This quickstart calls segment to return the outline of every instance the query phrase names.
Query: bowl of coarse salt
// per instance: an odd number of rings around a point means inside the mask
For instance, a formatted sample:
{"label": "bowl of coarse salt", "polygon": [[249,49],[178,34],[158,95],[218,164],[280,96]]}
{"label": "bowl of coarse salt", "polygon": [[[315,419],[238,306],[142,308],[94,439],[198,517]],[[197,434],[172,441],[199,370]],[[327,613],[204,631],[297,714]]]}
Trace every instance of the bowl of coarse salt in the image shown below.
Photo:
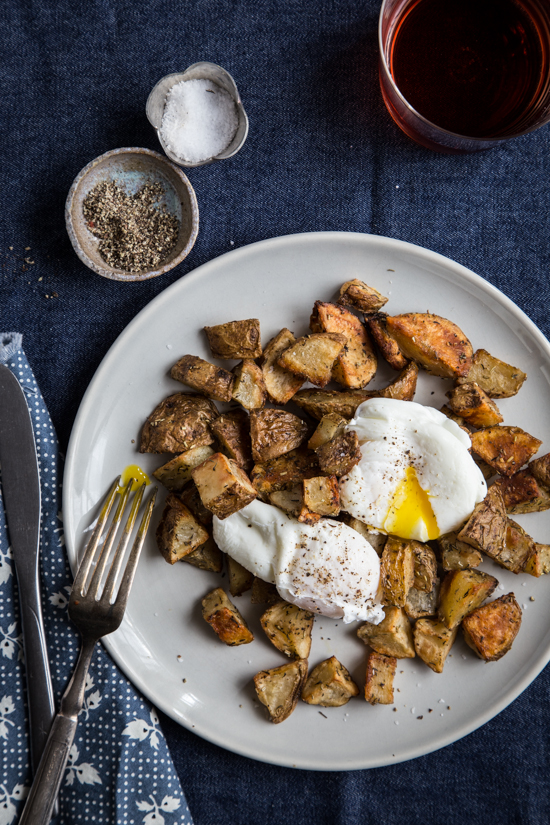
{"label": "bowl of coarse salt", "polygon": [[146,104],[146,116],[155,129],[160,143],[167,156],[176,164],[187,167],[196,167],[231,157],[239,151],[246,139],[248,132],[248,118],[242,104],[235,81],[226,70],[210,62],[197,62],[181,73],[173,73],[162,78],[151,91]]}

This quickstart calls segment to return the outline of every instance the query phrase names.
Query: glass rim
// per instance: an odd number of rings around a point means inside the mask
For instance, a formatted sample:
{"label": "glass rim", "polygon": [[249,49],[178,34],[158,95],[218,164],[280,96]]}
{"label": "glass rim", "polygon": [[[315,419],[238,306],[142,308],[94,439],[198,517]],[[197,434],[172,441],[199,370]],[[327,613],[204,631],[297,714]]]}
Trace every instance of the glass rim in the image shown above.
{"label": "glass rim", "polygon": [[534,131],[547,124],[550,119],[550,111],[546,121],[539,124],[533,125],[524,130],[500,137],[474,137],[459,133],[452,132],[439,126],[422,115],[412,106],[404,96],[396,84],[389,68],[383,44],[382,31],[382,23],[384,10],[390,0],[383,0],[379,13],[378,30],[379,57],[386,77],[395,93],[411,113],[429,127],[446,136],[459,140],[490,144],[492,145],[522,136]]}

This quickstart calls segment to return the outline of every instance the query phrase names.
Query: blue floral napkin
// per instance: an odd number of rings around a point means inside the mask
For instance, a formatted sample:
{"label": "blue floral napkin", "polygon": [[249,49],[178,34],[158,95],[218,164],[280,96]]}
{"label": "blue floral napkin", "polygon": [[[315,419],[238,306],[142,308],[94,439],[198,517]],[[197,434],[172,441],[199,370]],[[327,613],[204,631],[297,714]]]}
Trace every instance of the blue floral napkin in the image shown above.
{"label": "blue floral napkin", "polygon": [[[85,700],[60,793],[60,825],[94,823],[98,825],[192,825],[192,819],[155,712],[120,672],[100,644],[96,649],[86,683]],[[67,617],[67,605],[72,579],[63,548],[64,542],[61,503],[61,480],[57,439],[46,407],[21,346],[22,336],[17,333],[0,333],[0,362],[9,368],[23,387],[32,417],[40,471],[42,502],[41,551],[41,580],[44,620],[54,692],[57,706],[75,666],[79,648],[79,636]],[[20,814],[31,783],[29,746],[26,713],[24,660],[17,599],[17,585],[0,491],[0,825],[12,825]]]}

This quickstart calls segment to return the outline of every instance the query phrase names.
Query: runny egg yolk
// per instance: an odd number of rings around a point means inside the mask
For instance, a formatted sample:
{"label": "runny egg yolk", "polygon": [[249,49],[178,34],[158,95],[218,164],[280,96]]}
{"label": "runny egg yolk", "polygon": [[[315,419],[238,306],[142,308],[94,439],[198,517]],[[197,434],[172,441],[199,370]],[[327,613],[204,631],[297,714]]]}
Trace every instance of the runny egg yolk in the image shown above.
{"label": "runny egg yolk", "polygon": [[415,534],[415,527],[419,522],[423,523],[427,531],[428,541],[437,538],[440,534],[435,516],[428,495],[419,484],[414,468],[409,466],[406,470],[406,474],[396,489],[384,523],[384,530],[391,534],[407,539]]}

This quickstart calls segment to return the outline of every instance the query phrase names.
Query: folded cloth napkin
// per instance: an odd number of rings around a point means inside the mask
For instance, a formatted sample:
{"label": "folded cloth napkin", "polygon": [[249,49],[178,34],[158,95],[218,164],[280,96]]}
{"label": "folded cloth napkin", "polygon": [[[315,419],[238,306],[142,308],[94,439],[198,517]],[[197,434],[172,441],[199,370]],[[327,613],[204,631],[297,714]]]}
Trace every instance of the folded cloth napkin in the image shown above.
{"label": "folded cloth napkin", "polygon": [[[155,712],[120,672],[100,644],[94,654],[86,683],[85,700],[60,793],[59,824],[132,825],[192,825],[192,819]],[[42,503],[41,545],[41,581],[44,621],[54,692],[57,705],[75,667],[79,648],[79,638],[67,615],[67,605],[72,579],[63,548],[58,443],[49,415],[21,346],[22,336],[17,333],[0,333],[0,362],[8,367],[19,381],[26,395],[33,423],[40,472]],[[25,711],[25,684],[24,661],[17,600],[17,589],[3,504],[0,491],[0,737],[1,741],[0,825],[9,825],[19,817],[31,782],[27,723]]]}

